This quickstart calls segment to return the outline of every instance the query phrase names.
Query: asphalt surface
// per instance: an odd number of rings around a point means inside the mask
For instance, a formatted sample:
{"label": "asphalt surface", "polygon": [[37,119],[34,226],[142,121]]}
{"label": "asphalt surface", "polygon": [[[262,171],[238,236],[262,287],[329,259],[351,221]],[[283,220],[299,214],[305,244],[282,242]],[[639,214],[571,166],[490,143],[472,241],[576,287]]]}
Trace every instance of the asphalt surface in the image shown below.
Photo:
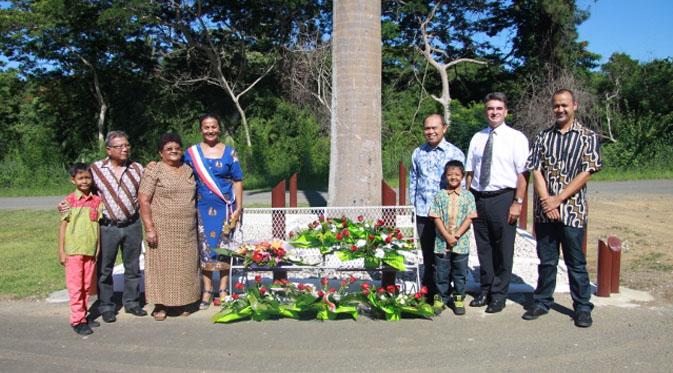
{"label": "asphalt surface", "polygon": [[[648,194],[673,194],[673,180],[646,180],[624,181],[612,182],[614,181],[596,182],[593,181],[589,183],[589,194],[591,198],[598,198],[602,195],[627,194],[635,193]],[[4,197],[0,198],[0,209],[53,209],[63,197],[61,196],[48,196],[46,197]],[[298,204],[312,206],[326,206],[327,193],[323,192],[308,190],[300,190],[298,193]],[[255,190],[244,192],[244,204],[262,207],[271,205],[271,194],[270,190]],[[289,201],[289,192],[286,196],[286,201]],[[532,185],[529,189],[529,193],[532,193]]]}
{"label": "asphalt surface", "polygon": [[447,310],[434,320],[405,319],[398,322],[377,321],[362,317],[357,320],[313,321],[278,320],[261,322],[245,321],[232,324],[211,324],[210,317],[216,312],[215,307],[185,317],[171,317],[159,323],[148,316],[141,318],[121,313],[114,324],[103,324],[91,336],[79,337],[68,326],[68,304],[52,304],[21,301],[0,303],[0,372],[28,372],[137,371],[141,372],[222,371],[533,371],[618,371],[661,372],[670,371],[673,360],[673,305],[656,306],[629,302],[617,302],[612,306],[595,299],[594,326],[584,329],[575,327],[570,316],[568,294],[557,294],[557,300],[563,305],[534,321],[521,320],[523,298],[517,302],[510,300],[502,314],[485,314],[483,309],[468,308],[465,316],[457,317]]}

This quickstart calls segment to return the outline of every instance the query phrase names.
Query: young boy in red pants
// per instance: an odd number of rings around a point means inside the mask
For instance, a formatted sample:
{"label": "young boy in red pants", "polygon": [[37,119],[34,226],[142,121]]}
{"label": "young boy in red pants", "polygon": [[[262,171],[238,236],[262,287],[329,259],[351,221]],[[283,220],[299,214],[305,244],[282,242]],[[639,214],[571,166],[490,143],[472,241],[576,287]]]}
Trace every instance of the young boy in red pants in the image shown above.
{"label": "young boy in red pants", "polygon": [[60,227],[58,253],[60,263],[64,266],[71,310],[70,323],[74,331],[80,335],[88,335],[93,333],[91,326],[97,326],[97,321],[87,319],[87,302],[89,294],[95,289],[95,265],[99,250],[99,219],[102,215],[103,205],[100,198],[92,192],[93,184],[92,176],[88,165],[83,163],[75,163],[70,170],[71,179],[77,190],[67,196],[66,200],[70,207],[69,211],[61,216],[62,221]]}

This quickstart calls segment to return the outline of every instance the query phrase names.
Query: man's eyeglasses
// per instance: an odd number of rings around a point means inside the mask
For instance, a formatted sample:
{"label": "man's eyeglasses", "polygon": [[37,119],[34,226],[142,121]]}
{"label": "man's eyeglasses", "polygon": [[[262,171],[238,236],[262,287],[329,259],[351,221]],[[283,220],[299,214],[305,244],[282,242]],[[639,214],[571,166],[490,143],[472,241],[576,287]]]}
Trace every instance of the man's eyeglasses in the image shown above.
{"label": "man's eyeglasses", "polygon": [[129,144],[123,144],[121,145],[116,145],[108,146],[108,148],[113,148],[117,150],[125,149],[130,149],[131,147],[131,145]]}

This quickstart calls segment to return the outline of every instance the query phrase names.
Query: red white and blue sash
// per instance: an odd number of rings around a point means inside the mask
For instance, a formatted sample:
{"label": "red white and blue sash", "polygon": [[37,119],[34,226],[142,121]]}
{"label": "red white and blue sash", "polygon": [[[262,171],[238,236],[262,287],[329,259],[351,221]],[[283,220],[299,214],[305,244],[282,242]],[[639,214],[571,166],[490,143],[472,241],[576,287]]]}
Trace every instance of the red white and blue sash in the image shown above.
{"label": "red white and blue sash", "polygon": [[[226,203],[229,205],[233,203],[233,200],[227,200],[221,191],[218,185],[215,181],[213,176],[210,171],[206,166],[198,148],[198,144],[188,147],[187,151],[190,156],[192,160],[194,170],[198,175],[200,179],[203,183],[210,190],[219,197]],[[225,147],[225,151],[227,150]]]}

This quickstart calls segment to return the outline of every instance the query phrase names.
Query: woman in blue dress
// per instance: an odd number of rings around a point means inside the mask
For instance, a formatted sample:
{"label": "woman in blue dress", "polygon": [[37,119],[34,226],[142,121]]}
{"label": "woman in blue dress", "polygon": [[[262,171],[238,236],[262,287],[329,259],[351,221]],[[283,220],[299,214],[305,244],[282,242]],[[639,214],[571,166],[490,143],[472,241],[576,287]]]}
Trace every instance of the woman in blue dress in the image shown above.
{"label": "woman in blue dress", "polygon": [[[203,290],[200,308],[205,309],[209,307],[215,289],[219,290],[219,301],[227,297],[226,288],[229,265],[229,258],[215,253],[214,248],[226,248],[232,240],[236,225],[240,218],[242,211],[243,187],[243,173],[235,149],[220,142],[219,137],[221,131],[219,118],[213,114],[205,114],[199,118],[200,130],[203,138],[202,142],[189,148],[185,154],[185,162],[193,168],[197,184],[198,236],[200,265],[203,275]],[[221,281],[216,285],[213,280],[213,271],[219,271]]]}

